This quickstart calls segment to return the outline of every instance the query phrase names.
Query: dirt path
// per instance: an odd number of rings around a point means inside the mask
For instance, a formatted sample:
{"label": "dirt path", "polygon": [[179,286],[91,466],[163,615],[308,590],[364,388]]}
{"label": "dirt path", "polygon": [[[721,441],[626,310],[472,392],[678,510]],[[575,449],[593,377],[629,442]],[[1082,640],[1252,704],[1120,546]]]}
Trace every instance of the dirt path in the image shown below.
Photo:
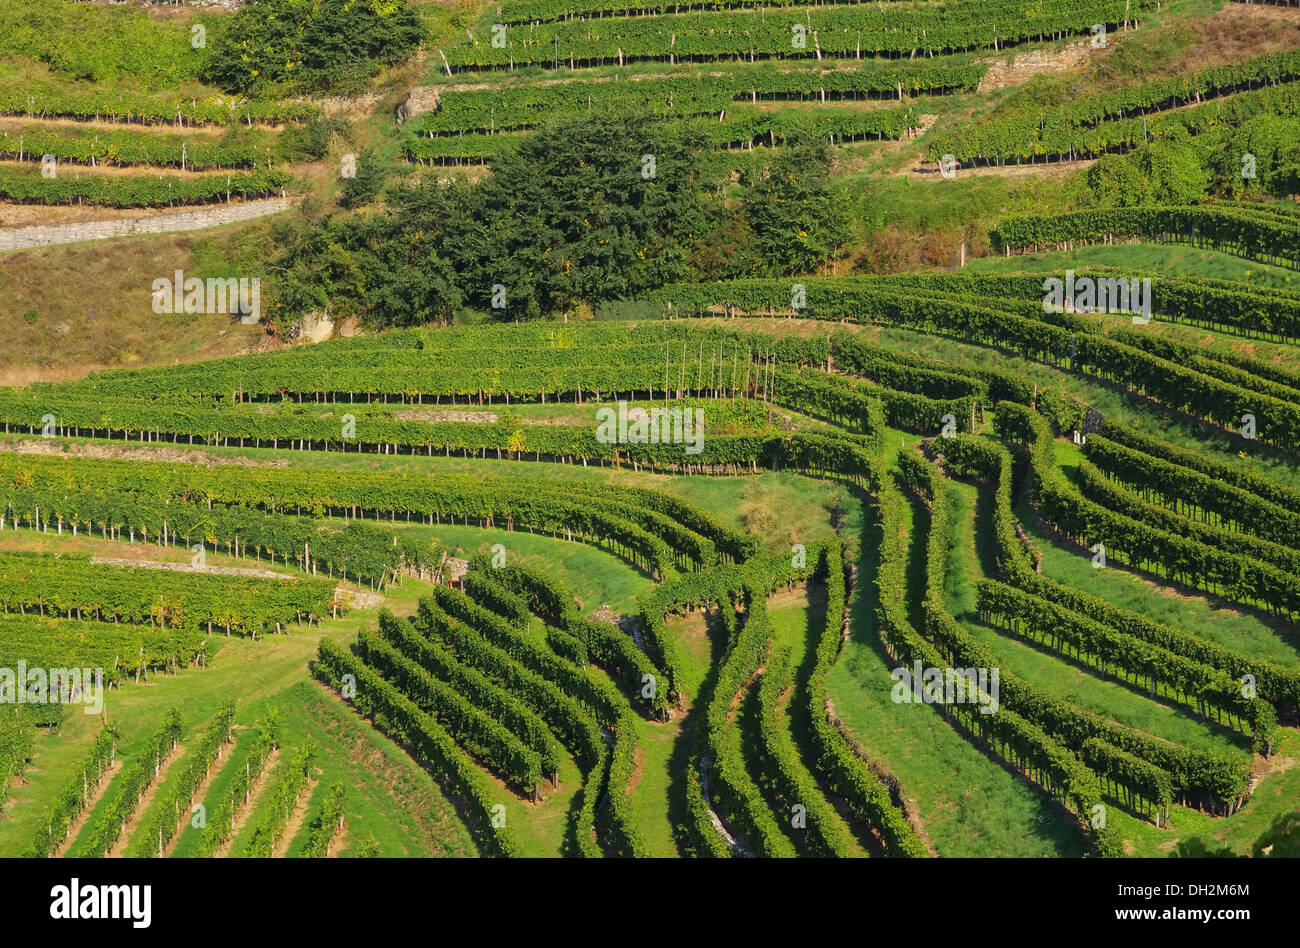
{"label": "dirt path", "polygon": [[348,835],[348,825],[345,817],[343,825],[334,834],[328,846],[325,858],[338,858],[340,854],[346,846]]}
{"label": "dirt path", "polygon": [[277,579],[286,579],[286,574],[265,570],[249,568],[214,566],[197,567],[187,562],[171,562],[112,557],[96,557],[89,559],[92,564],[128,566],[149,569],[176,571],[180,572],[243,576]]}
{"label": "dirt path", "polygon": [[233,820],[229,837],[218,849],[216,856],[222,858],[229,856],[235,841],[250,817],[256,810],[257,803],[271,781],[281,755],[281,749],[277,747],[270,753],[261,773],[251,786],[247,800],[237,811]]}
{"label": "dirt path", "polygon": [[40,114],[23,114],[19,115],[7,115],[0,117],[0,130],[15,133],[34,128],[63,129],[97,129],[105,131],[126,131],[148,135],[182,135],[198,140],[208,139],[216,141],[226,132],[220,125],[188,125],[179,127],[171,123],[115,122],[108,118],[86,119]]}
{"label": "dirt path", "polygon": [[[222,177],[237,173],[234,169],[211,169],[197,170],[189,166],[183,171],[178,167],[159,165],[131,164],[115,164],[108,161],[92,164],[88,161],[74,161],[70,159],[63,159],[56,162],[57,178],[65,178],[71,176],[75,179],[80,178],[83,173],[89,178],[175,178],[180,181],[189,178]],[[0,160],[0,169],[23,172],[32,169],[40,160],[34,156],[22,161],[7,159]]]}
{"label": "dirt path", "polygon": [[625,794],[630,796],[635,792],[645,774],[646,756],[644,748],[641,744],[637,744],[633,751],[634,763],[633,771],[629,777],[625,790]]}
{"label": "dirt path", "polygon": [[146,812],[175,762],[182,758],[184,753],[184,745],[177,743],[166,758],[153,779],[145,790],[133,811],[124,824],[122,830],[108,852],[108,858],[122,858],[131,841],[130,837],[135,826]]}
{"label": "dirt path", "polygon": [[908,168],[899,169],[896,173],[910,175],[914,180],[928,182],[939,182],[969,178],[992,177],[1015,179],[1034,176],[1038,177],[1061,178],[1078,169],[1090,167],[1098,159],[1081,159],[1072,161],[1057,161],[964,168],[956,170],[954,179],[945,179],[934,162],[920,161]]}
{"label": "dirt path", "polygon": [[112,765],[103,775],[86,802],[82,810],[71,824],[63,840],[53,853],[54,857],[63,857],[71,847],[89,819],[91,813],[100,800],[107,791],[113,779],[123,766],[121,757],[117,756]]}
{"label": "dirt path", "polygon": [[393,412],[393,418],[400,420],[411,420],[435,423],[442,422],[495,423],[499,417],[498,413],[486,411],[466,411],[405,409]]}
{"label": "dirt path", "polygon": [[282,858],[286,856],[288,848],[301,829],[307,817],[308,807],[319,781],[316,777],[309,777],[308,782],[300,792],[290,817],[283,832],[274,845],[272,852],[272,858]]}
{"label": "dirt path", "polygon": [[289,461],[282,459],[258,459],[233,455],[215,455],[207,452],[134,442],[125,442],[120,446],[113,444],[71,442],[61,439],[31,439],[20,441],[0,440],[0,452],[134,460],[174,462],[209,466],[222,465],[288,467]]}

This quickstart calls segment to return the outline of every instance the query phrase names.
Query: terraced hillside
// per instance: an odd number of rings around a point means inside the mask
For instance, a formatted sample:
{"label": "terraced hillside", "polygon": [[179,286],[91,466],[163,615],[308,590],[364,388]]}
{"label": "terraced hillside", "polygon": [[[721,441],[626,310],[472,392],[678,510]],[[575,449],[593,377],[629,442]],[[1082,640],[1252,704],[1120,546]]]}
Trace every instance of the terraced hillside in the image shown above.
{"label": "terraced hillside", "polygon": [[[0,212],[50,226],[131,211],[286,195],[294,205],[271,218],[188,235],[121,237],[0,257],[13,359],[0,401],[0,856],[83,857],[1138,857],[1291,854],[1300,786],[1300,385],[1295,102],[1300,23],[1284,6],[1100,0],[678,4],[551,0],[477,4],[256,1],[221,10],[0,0],[13,29],[0,44]],[[266,294],[255,319],[210,299],[252,275]]]}
{"label": "terraced hillside", "polygon": [[[287,639],[318,680],[346,704],[323,706],[340,724],[358,713],[435,775],[483,854],[944,855],[966,852],[968,834],[995,833],[988,817],[943,818],[944,768],[972,768],[1024,824],[993,836],[999,852],[1158,852],[1191,835],[1250,833],[1284,804],[1289,775],[1272,764],[1292,753],[1300,679],[1294,627],[1298,552],[1286,527],[1289,492],[1293,370],[1241,357],[1176,353],[1202,282],[1161,280],[1156,321],[1140,330],[1024,304],[1024,278],[923,277],[809,281],[799,320],[718,321],[709,311],[779,311],[789,288],[779,281],[665,287],[675,320],[405,331],[187,367],[111,373],[12,393],[2,409],[13,451],[0,455],[12,586],[5,608],[84,645],[78,664],[117,648],[123,622],[156,658],[140,666],[202,681],[222,675],[228,633],[246,637],[248,658]],[[242,616],[224,584],[276,581],[182,575],[174,616],[121,600],[122,578],[98,591],[91,577],[121,569],[170,599],[146,569],[104,565],[26,597],[25,571],[46,569],[50,551],[91,543],[153,558],[197,548],[303,578],[321,590],[281,606],[261,590]],[[174,825],[122,771],[72,847],[109,851],[123,826],[126,851],[167,851]],[[998,703],[900,704],[888,667],[1000,670]],[[201,779],[221,780],[230,717],[221,735],[167,731],[184,751],[157,789],[186,811]],[[266,820],[301,809],[308,782],[327,798],[308,747],[278,741]],[[951,729],[953,761],[894,759],[895,730]],[[662,424],[663,443],[605,440],[592,419],[622,402],[625,425]],[[984,353],[983,360],[906,355],[911,335]],[[72,457],[33,454],[46,413]],[[1242,407],[1255,409],[1257,438],[1246,442],[1230,427]],[[1104,421],[1068,386],[1106,393]],[[799,521],[782,516],[782,496],[810,494]],[[155,461],[179,445],[209,465]],[[336,619],[354,583],[373,595]],[[148,751],[170,761],[177,750],[150,736]],[[301,681],[289,692],[321,699],[320,685]],[[83,456],[91,445],[116,445],[111,459]],[[1134,591],[1155,584],[1173,593],[1155,600]],[[201,605],[215,595],[231,615]],[[1089,565],[1104,545],[1106,569]]]}
{"label": "terraced hillside", "polygon": [[[307,121],[318,111],[307,103],[256,104],[197,83],[202,49],[190,27],[205,29],[211,17],[158,21],[144,12],[93,5],[48,5],[12,0],[2,10],[12,29],[1,47],[8,58],[0,73],[0,199],[21,204],[86,204],[116,208],[151,208],[214,203],[279,195],[291,179],[281,132]],[[80,32],[78,49],[60,48],[58,37]]]}
{"label": "terraced hillside", "polygon": [[946,4],[831,5],[805,9],[781,5],[769,10],[745,3],[700,9],[675,5],[638,8],[600,3],[520,3],[486,11],[464,41],[451,43],[441,57],[445,75],[431,79],[436,106],[405,124],[403,146],[407,156],[424,164],[486,163],[540,122],[593,110],[649,110],[668,119],[708,117],[711,146],[734,151],[777,145],[797,129],[837,145],[913,137],[922,126],[930,98],[975,91],[988,69],[976,52],[1089,33],[1097,22],[1126,27],[1139,11],[1127,5],[1070,1],[1039,6],[1028,19],[1020,7],[950,2]]}

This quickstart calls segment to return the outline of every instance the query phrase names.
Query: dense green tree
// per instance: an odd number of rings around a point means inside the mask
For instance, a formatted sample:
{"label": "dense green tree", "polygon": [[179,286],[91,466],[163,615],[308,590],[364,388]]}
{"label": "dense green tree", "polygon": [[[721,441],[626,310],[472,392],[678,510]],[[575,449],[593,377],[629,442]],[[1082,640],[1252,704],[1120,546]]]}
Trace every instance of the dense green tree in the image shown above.
{"label": "dense green tree", "polygon": [[263,299],[263,307],[269,321],[275,323],[310,312],[326,312],[333,290],[326,280],[318,261],[325,242],[325,231],[313,216],[316,207],[315,203],[301,207],[297,212],[280,215],[273,219],[271,226],[272,242],[279,250],[271,269],[274,276]]}
{"label": "dense green tree", "polygon": [[764,261],[758,248],[756,239],[742,206],[726,207],[719,198],[714,218],[704,234],[698,236],[691,249],[689,264],[694,278],[701,280],[717,280],[753,277],[764,272]]}
{"label": "dense green tree", "polygon": [[[407,324],[432,311],[444,318],[449,308],[468,306],[502,319],[527,319],[633,295],[687,276],[686,247],[703,226],[700,156],[704,145],[697,128],[687,123],[663,123],[644,115],[595,115],[545,128],[496,162],[491,176],[477,185],[442,181],[431,175],[387,195],[392,213],[363,228],[339,229],[339,243],[357,251],[362,269],[379,268],[365,276],[363,298],[370,320],[380,325]],[[404,290],[397,295],[372,289],[378,272],[401,279]],[[426,273],[432,285],[419,292],[419,273]],[[426,303],[413,311],[403,306],[419,298]],[[435,296],[447,301],[440,308],[431,306]]]}
{"label": "dense green tree", "polygon": [[436,245],[419,231],[393,233],[386,215],[342,217],[316,235],[292,247],[293,263],[286,271],[286,310],[292,312],[297,307],[361,315],[368,322],[395,327],[450,322],[464,303],[452,262],[440,254]]}
{"label": "dense green tree", "polygon": [[344,178],[340,201],[342,207],[353,208],[370,203],[378,196],[385,182],[389,169],[372,149],[365,149],[360,155],[356,155],[352,166],[353,176]]}
{"label": "dense green tree", "polygon": [[847,221],[839,201],[830,188],[831,151],[820,139],[797,135],[779,149],[769,163],[747,181],[744,199],[746,216],[767,271],[774,274],[811,273],[837,253],[847,237]]}
{"label": "dense green tree", "polygon": [[473,258],[467,259],[466,296],[483,309],[492,307],[493,286],[506,288],[506,318],[560,311],[580,301],[590,303],[626,297],[686,276],[685,247],[703,225],[700,154],[706,144],[696,125],[660,122],[647,115],[596,115],[551,126],[496,163],[492,177],[478,188],[481,230]]}

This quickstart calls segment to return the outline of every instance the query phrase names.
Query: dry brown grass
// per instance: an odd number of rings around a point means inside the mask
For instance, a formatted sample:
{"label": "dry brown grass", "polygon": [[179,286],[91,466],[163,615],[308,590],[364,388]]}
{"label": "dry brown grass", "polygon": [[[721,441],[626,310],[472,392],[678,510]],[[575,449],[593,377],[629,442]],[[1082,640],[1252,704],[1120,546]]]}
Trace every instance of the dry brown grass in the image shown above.
{"label": "dry brown grass", "polygon": [[[155,177],[161,179],[167,178],[185,180],[196,177],[224,177],[228,175],[236,175],[240,172],[222,169],[203,171],[197,171],[187,168],[183,173],[179,168],[148,166],[99,164],[93,167],[87,164],[80,164],[69,162],[60,162],[57,166],[57,173],[60,178],[70,176],[75,178],[116,177]],[[19,161],[0,161],[0,168],[16,171],[30,171],[37,165],[33,161]]]}
{"label": "dry brown grass", "polygon": [[185,126],[179,128],[170,124],[152,124],[116,122],[105,119],[80,119],[53,117],[11,116],[0,116],[0,131],[16,135],[29,128],[36,127],[55,130],[69,130],[98,129],[106,131],[128,132],[141,135],[170,136],[182,135],[192,140],[210,141],[218,139],[227,131],[219,126]]}
{"label": "dry brown grass", "polygon": [[18,227],[38,225],[50,225],[149,216],[165,212],[175,212],[174,208],[145,209],[129,208],[112,208],[87,205],[43,205],[0,202],[0,227]]}
{"label": "dry brown grass", "polygon": [[[1084,74],[1084,78],[1105,88],[1228,64],[1264,54],[1300,47],[1300,9],[1230,2],[1206,16],[1180,16],[1141,30],[1114,34],[1114,47],[1096,58]],[[1152,56],[1150,50],[1159,50],[1159,56]]]}
{"label": "dry brown grass", "polygon": [[[4,328],[5,344],[0,355],[0,385],[24,385],[36,381],[58,381],[80,377],[97,369],[186,362],[254,351],[266,345],[264,327],[241,325],[224,315],[156,315],[152,309],[151,281],[180,269],[193,276],[204,276],[204,260],[246,258],[249,243],[264,238],[266,222],[253,221],[206,232],[151,235],[35,249],[0,255],[0,326]],[[24,314],[34,309],[36,320],[29,324]]]}

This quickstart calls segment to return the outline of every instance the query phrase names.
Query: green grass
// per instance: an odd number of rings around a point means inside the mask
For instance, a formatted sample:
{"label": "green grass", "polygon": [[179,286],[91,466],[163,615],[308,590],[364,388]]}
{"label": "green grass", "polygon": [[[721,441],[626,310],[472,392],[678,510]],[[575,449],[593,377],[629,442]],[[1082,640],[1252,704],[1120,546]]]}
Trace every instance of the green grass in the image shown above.
{"label": "green grass", "polygon": [[1052,251],[1008,257],[992,256],[970,261],[966,269],[973,273],[1030,273],[1061,274],[1067,269],[1079,269],[1093,265],[1154,272],[1166,277],[1190,276],[1238,281],[1264,289],[1274,287],[1294,290],[1300,287],[1300,275],[1289,269],[1245,259],[1221,251],[1200,249],[1186,245],[1137,243],[1131,244],[1085,246],[1066,251]]}
{"label": "green grass", "polygon": [[[281,746],[289,749],[310,735],[324,748],[318,766],[327,778],[348,780],[355,796],[360,828],[375,835],[395,853],[467,855],[475,852],[467,833],[434,780],[393,743],[368,726],[338,700],[309,679],[308,665],[322,636],[344,644],[355,640],[357,629],[374,625],[376,610],[368,608],[322,624],[320,629],[303,630],[254,642],[238,638],[225,640],[207,668],[186,668],[172,675],[154,675],[147,684],[127,684],[106,696],[105,711],[109,722],[124,732],[121,753],[127,759],[138,753],[170,707],[178,707],[186,733],[181,744],[194,740],[198,730],[231,695],[237,699],[236,725],[248,727],[262,720],[268,707],[280,706],[283,731]],[[16,855],[30,840],[58,790],[75,771],[100,720],[92,715],[70,714],[55,734],[38,738],[30,781],[14,794],[8,819],[0,820],[0,854]],[[397,612],[411,613],[425,585],[409,579],[404,586],[393,590],[387,604]],[[93,820],[112,796],[111,786],[89,817]],[[158,786],[158,795],[165,793],[166,779]]]}
{"label": "green grass", "polygon": [[[931,705],[895,704],[891,698],[893,664],[881,650],[874,615],[874,570],[879,551],[879,530],[873,523],[863,535],[857,584],[851,598],[851,636],[827,677],[827,688],[836,712],[870,754],[883,760],[900,782],[907,807],[917,814],[932,845],[940,856],[1080,856],[1087,850],[1080,830],[1066,820],[1059,806],[1038,789],[1010,772],[951,728]],[[910,512],[905,525],[912,534]]]}
{"label": "green grass", "polygon": [[713,640],[713,620],[716,614],[715,610],[706,613],[696,612],[681,616],[670,616],[665,623],[665,633],[676,645],[680,660],[679,665],[680,688],[692,697],[698,694],[708,676],[713,663],[719,656]]}
{"label": "green grass", "polygon": [[674,775],[672,760],[678,741],[682,740],[684,717],[680,715],[665,723],[643,721],[638,723],[637,767],[634,771],[629,790],[630,802],[629,809],[646,842],[648,854],[657,857],[669,857],[678,855],[673,809]]}
{"label": "green grass", "polygon": [[[945,577],[945,598],[947,607],[957,620],[992,652],[1005,673],[1013,673],[1060,698],[1115,721],[1191,748],[1243,755],[1248,753],[1250,739],[1209,722],[1196,721],[1186,707],[1148,699],[1145,694],[1109,679],[1102,679],[1095,671],[1057,656],[1055,652],[1007,636],[979,622],[974,585],[980,574],[975,551],[975,511],[978,489],[968,484],[949,483],[949,493],[953,503],[953,520],[948,524],[934,526],[947,532],[949,543],[949,568]],[[987,540],[991,530],[983,529],[980,534]]]}
{"label": "green grass", "polygon": [[[244,768],[253,745],[261,732],[260,726],[242,725],[235,731],[235,740],[223,749],[219,758],[213,765],[213,772],[208,786],[197,795],[194,803],[203,805],[205,812],[205,819],[213,815],[225,797],[238,772]],[[182,822],[174,843],[173,856],[183,858],[195,856],[203,831],[203,827],[194,827],[188,818]]]}
{"label": "green grass", "polygon": [[[1211,600],[1190,589],[1175,591],[1113,562],[1105,569],[1093,568],[1091,553],[1051,532],[1023,501],[1016,508],[1017,517],[1034,544],[1043,553],[1042,566],[1044,575],[1072,588],[1096,595],[1116,605],[1179,628],[1195,630],[1197,635],[1242,653],[1288,666],[1300,665],[1300,651],[1295,629],[1283,619],[1269,617],[1251,610],[1238,610],[1233,604]],[[1080,455],[1072,444],[1059,441],[1055,443],[1058,464],[1067,476]]]}
{"label": "green grass", "polygon": [[636,596],[651,590],[653,582],[617,557],[594,546],[529,533],[525,530],[505,531],[462,526],[437,525],[400,528],[407,534],[421,539],[438,541],[455,556],[468,558],[477,553],[492,554],[492,547],[499,544],[505,548],[506,562],[535,567],[561,581],[578,598],[585,616],[604,604],[619,612],[636,613]]}

